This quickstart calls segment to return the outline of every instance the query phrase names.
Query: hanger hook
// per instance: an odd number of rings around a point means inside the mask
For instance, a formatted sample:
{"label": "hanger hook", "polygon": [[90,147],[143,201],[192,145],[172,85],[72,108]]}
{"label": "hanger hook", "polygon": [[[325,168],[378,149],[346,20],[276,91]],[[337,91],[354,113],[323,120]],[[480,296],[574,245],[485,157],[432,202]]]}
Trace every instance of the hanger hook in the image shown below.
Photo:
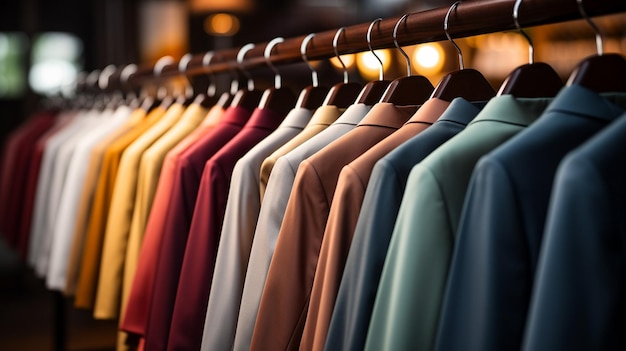
{"label": "hanger hook", "polygon": [[188,84],[185,90],[185,97],[189,97],[193,96],[194,92],[193,85],[189,77],[185,74],[192,57],[191,53],[186,53],[188,54],[183,55],[179,61],[178,69],[180,73],[184,76]]}
{"label": "hanger hook", "polygon": [[311,71],[312,77],[312,83],[313,87],[318,87],[318,77],[317,72],[314,68],[309,62],[306,53],[307,47],[310,41],[314,38],[315,34],[316,33],[311,33],[305,37],[302,42],[300,50],[302,59],[307,65]]}
{"label": "hanger hook", "polygon": [[[213,72],[209,70],[209,71],[208,75],[210,79],[210,83],[207,89],[207,96],[215,96],[217,89],[214,78],[214,76]],[[203,57],[202,62],[202,66],[205,68],[209,68],[212,60],[214,56],[214,52],[212,51],[208,51]]]}
{"label": "hanger hook", "polygon": [[534,46],[530,37],[524,32],[519,23],[519,9],[522,2],[522,0],[516,0],[513,11],[513,19],[516,26],[516,27],[522,36],[527,40],[529,47],[529,63],[532,64],[534,63]]}
{"label": "hanger hook", "polygon": [[583,1],[581,0],[577,0],[578,10],[581,15],[593,29],[595,33],[597,50],[598,55],[603,55],[603,42],[601,33],[599,29],[594,22],[590,19],[585,10],[583,5]]}
{"label": "hanger hook", "polygon": [[447,13],[444,20],[444,31],[448,39],[452,44],[458,52],[460,69],[463,70],[464,68],[463,54],[459,47],[451,37],[449,33],[448,32],[448,25],[450,13],[455,9],[456,9],[461,1],[457,1],[453,4],[452,4]]}
{"label": "hanger hook", "polygon": [[348,83],[348,72],[347,68],[345,64],[341,58],[338,51],[338,39],[341,33],[345,31],[345,27],[340,27],[342,28],[339,28],[334,37],[333,42],[333,46],[335,54],[341,65],[343,69],[344,83]]}
{"label": "hanger hook", "polygon": [[120,74],[120,79],[121,85],[126,85],[132,74],[133,74],[138,70],[138,66],[135,64],[130,64],[125,66],[122,70]]}
{"label": "hanger hook", "polygon": [[153,73],[157,77],[161,75],[163,70],[164,69],[166,65],[174,63],[174,61],[173,57],[169,56],[164,56],[157,60],[158,61],[154,64]]}
{"label": "hanger hook", "polygon": [[250,74],[243,67],[243,61],[246,53],[252,49],[254,48],[255,44],[251,43],[249,43],[241,47],[237,55],[237,59],[238,67],[243,74],[245,75],[248,80],[247,85],[248,85],[248,89],[249,91],[254,90],[254,82]]}
{"label": "hanger hook", "polygon": [[407,76],[411,76],[411,62],[409,57],[406,53],[399,45],[397,41],[397,32],[400,25],[400,24],[408,18],[409,14],[404,14],[398,21],[394,27],[392,36],[394,44],[396,47],[400,52],[405,59],[407,64]]}
{"label": "hanger hook", "polygon": [[371,32],[373,28],[374,25],[379,22],[382,21],[382,18],[376,18],[370,25],[368,29],[366,37],[368,45],[368,47],[370,51],[375,57],[378,61],[380,66],[379,73],[379,80],[383,80],[384,78],[384,69],[383,64],[381,60],[377,54],[374,51],[371,45]]}
{"label": "hanger hook", "polygon": [[[155,64],[153,70],[154,76],[159,77],[161,76],[162,72],[166,65],[174,63],[174,61],[173,57],[169,56],[164,56],[159,59]],[[160,86],[157,90],[157,98],[161,98],[165,97],[168,93],[166,88],[162,86]]]}
{"label": "hanger hook", "polygon": [[281,76],[277,68],[272,64],[271,59],[271,52],[274,47],[278,44],[284,42],[284,38],[280,37],[277,37],[268,42],[265,48],[264,53],[265,60],[267,65],[272,69],[275,74],[275,88],[280,90],[281,86]]}
{"label": "hanger hook", "polygon": [[99,88],[103,91],[107,89],[109,85],[109,80],[110,78],[114,73],[116,69],[115,65],[110,64],[101,70],[98,76],[97,84]]}

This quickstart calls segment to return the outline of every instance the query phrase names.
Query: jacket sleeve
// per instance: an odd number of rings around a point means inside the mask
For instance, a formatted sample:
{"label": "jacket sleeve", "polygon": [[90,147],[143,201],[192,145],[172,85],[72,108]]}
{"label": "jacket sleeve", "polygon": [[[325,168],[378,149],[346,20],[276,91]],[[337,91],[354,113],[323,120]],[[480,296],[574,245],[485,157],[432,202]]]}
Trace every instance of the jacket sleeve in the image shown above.
{"label": "jacket sleeve", "polygon": [[483,157],[478,163],[473,173],[463,207],[454,250],[438,334],[437,350],[512,350],[520,347],[531,284],[531,270],[528,264],[528,246],[524,237],[523,222],[517,203],[517,196],[508,174],[499,163],[487,157]]}
{"label": "jacket sleeve", "polygon": [[624,240],[622,236],[625,230],[624,215],[624,191],[620,191],[620,186],[610,188],[591,163],[579,158],[567,158],[557,174],[540,257],[524,343],[524,350],[611,350],[624,349],[625,344],[623,332],[625,326],[624,281]]}

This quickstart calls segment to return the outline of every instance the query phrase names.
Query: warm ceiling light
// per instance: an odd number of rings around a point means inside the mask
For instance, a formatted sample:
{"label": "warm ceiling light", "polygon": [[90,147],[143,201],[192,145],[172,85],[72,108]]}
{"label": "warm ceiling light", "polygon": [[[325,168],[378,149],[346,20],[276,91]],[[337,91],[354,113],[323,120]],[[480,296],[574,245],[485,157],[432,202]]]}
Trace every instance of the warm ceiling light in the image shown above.
{"label": "warm ceiling light", "polygon": [[204,28],[206,33],[211,35],[224,36],[231,36],[235,34],[239,31],[240,26],[239,19],[235,16],[230,14],[224,13],[217,13],[219,14],[214,14],[207,17],[204,22]]}

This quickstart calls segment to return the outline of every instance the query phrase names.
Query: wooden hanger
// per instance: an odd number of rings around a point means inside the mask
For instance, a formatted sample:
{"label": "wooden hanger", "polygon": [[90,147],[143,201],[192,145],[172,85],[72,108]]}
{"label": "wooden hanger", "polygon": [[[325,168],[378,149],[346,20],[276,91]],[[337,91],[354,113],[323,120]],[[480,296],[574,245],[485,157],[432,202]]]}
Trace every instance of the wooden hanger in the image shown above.
{"label": "wooden hanger", "polygon": [[406,53],[399,45],[397,41],[397,31],[400,24],[405,21],[409,14],[404,14],[396,24],[393,31],[393,40],[396,47],[404,57],[407,63],[407,76],[394,79],[389,86],[382,97],[381,102],[385,102],[400,106],[413,105],[419,105],[425,102],[433,92],[434,88],[429,80],[425,77],[420,75],[412,76],[410,59]]}
{"label": "wooden hanger", "polygon": [[239,71],[245,75],[247,79],[247,87],[242,89],[238,89],[234,95],[230,107],[241,107],[249,110],[253,110],[258,107],[262,95],[262,91],[255,89],[254,82],[248,72],[244,69],[242,64],[246,53],[254,47],[254,43],[249,43],[240,48],[237,56],[237,60]]}
{"label": "wooden hanger", "polygon": [[509,74],[500,87],[497,95],[509,94],[518,97],[532,98],[537,97],[553,97],[563,88],[563,83],[560,77],[550,65],[540,62],[534,62],[534,46],[530,38],[522,29],[519,23],[519,10],[522,0],[516,0],[513,11],[513,19],[517,28],[527,41],[529,45],[529,63],[518,67]]}
{"label": "wooden hanger", "polygon": [[587,15],[582,4],[582,0],[577,0],[578,8],[582,16],[590,25],[594,29],[596,37],[597,55],[590,56],[580,62],[570,75],[566,85],[577,84],[597,92],[626,92],[626,60],[623,55],[615,54],[604,54],[601,34],[598,28]]}
{"label": "wooden hanger", "polygon": [[259,108],[267,108],[275,111],[285,116],[295,105],[296,98],[291,89],[282,86],[281,78],[280,74],[276,68],[271,62],[271,50],[277,45],[285,40],[281,37],[277,37],[270,41],[267,45],[264,51],[264,55],[267,65],[275,72],[275,83],[274,87],[265,90],[259,104]]}
{"label": "wooden hanger", "polygon": [[338,52],[337,46],[337,42],[340,34],[345,31],[345,27],[340,27],[336,33],[333,40],[333,46],[336,56],[343,68],[343,83],[338,83],[331,87],[322,105],[333,105],[343,109],[355,103],[356,99],[360,93],[362,86],[358,83],[348,81],[348,72],[346,67]]}
{"label": "wooden hanger", "polygon": [[473,69],[464,69],[462,52],[456,43],[453,41],[448,32],[448,21],[450,13],[457,7],[460,1],[456,1],[450,8],[445,16],[444,25],[444,31],[449,40],[458,52],[460,64],[460,70],[449,73],[441,79],[432,93],[431,98],[438,98],[447,101],[451,101],[455,98],[462,97],[469,101],[483,101],[488,100],[494,96],[495,92],[493,88],[481,73]]}
{"label": "wooden hanger", "polygon": [[306,53],[309,42],[315,37],[315,33],[309,33],[303,40],[300,47],[301,57],[311,71],[312,77],[312,84],[302,89],[299,95],[296,103],[296,107],[310,110],[314,110],[321,106],[325,98],[329,91],[329,88],[324,86],[319,86],[317,71],[314,68],[309,62]]}

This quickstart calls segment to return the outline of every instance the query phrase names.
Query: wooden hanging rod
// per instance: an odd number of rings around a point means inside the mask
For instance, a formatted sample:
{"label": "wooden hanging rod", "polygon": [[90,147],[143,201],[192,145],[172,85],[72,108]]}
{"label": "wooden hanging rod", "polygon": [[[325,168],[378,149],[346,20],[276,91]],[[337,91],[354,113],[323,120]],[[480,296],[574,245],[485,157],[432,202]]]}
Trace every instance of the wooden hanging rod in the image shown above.
{"label": "wooden hanging rod", "polygon": [[[453,39],[516,29],[512,17],[514,0],[500,0],[468,1],[461,2],[449,17],[449,33]],[[411,13],[398,29],[397,40],[401,46],[447,40],[443,27],[444,19],[449,7],[442,7],[421,12]],[[519,22],[522,28],[581,19],[576,0],[524,0],[519,9]],[[235,69],[237,65],[236,58],[239,48],[215,51],[209,67],[202,64],[204,54],[193,55],[184,73],[191,76],[202,74],[217,73]],[[366,35],[370,22],[346,27],[338,39],[337,49],[340,54],[350,54],[369,50]],[[302,62],[300,47],[305,35],[286,39],[272,50],[271,61],[275,65]],[[312,61],[334,57],[333,39],[338,29],[317,32],[308,45],[307,58]],[[374,26],[371,35],[371,44],[374,49],[395,48],[392,36],[393,29],[401,16],[384,19]],[[590,17],[626,12],[626,0],[585,0],[584,5],[586,13]],[[266,61],[263,55],[266,43],[256,43],[254,48],[246,53],[242,68],[249,69],[265,66]],[[152,66],[142,66],[129,79],[130,84],[141,84],[148,79],[154,79]],[[178,63],[165,66],[161,76],[166,77],[179,74]],[[593,40],[592,31],[590,27],[590,40]]]}

